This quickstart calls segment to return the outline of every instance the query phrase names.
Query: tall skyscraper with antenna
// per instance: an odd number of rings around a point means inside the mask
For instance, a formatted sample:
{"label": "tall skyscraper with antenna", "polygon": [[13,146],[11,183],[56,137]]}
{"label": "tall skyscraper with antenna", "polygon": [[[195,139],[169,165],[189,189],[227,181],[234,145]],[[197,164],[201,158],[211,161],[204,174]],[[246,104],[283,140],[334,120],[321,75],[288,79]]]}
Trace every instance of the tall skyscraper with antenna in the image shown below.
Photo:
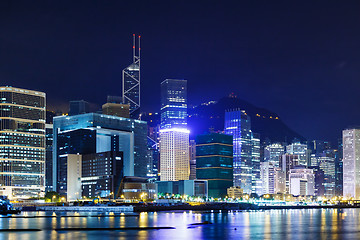
{"label": "tall skyscraper with antenna", "polygon": [[140,34],[138,37],[138,47],[136,47],[136,36],[137,35],[133,34],[133,62],[127,67],[122,71],[122,91],[123,103],[130,105],[130,116],[133,118],[138,118],[140,113]]}

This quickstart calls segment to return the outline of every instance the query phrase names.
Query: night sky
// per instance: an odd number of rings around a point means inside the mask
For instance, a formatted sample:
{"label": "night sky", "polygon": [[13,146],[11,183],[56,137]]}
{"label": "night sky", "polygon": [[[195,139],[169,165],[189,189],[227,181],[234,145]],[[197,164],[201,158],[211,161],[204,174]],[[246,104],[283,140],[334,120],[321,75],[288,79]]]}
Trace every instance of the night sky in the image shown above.
{"label": "night sky", "polygon": [[121,95],[121,70],[132,62],[132,33],[141,34],[142,66],[142,111],[158,111],[160,99],[160,82],[167,78],[188,79],[189,104],[194,105],[211,100],[217,100],[233,91],[242,99],[277,113],[288,126],[309,139],[334,140],[341,135],[341,130],[352,125],[360,125],[359,93],[360,81],[360,1],[272,1],[176,1],[75,1],[0,1],[0,84],[46,92],[49,106],[52,110],[61,109],[66,110],[68,101],[82,99],[100,105],[105,102],[107,95]]}

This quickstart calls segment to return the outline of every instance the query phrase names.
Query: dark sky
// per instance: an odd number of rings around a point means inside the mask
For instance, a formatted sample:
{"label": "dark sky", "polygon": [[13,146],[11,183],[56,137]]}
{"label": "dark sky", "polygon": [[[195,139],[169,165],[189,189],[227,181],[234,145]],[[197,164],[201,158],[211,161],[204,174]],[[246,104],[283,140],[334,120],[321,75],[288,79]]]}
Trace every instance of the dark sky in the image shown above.
{"label": "dark sky", "polygon": [[166,78],[188,79],[189,103],[196,104],[210,100],[216,100],[230,92],[236,92],[239,97],[256,105],[278,113],[285,123],[309,139],[336,139],[347,125],[360,125],[359,95],[360,79],[360,1],[127,1],[0,1],[0,84],[23,88],[40,90],[47,93],[48,103],[51,108],[63,108],[69,100],[83,99],[101,105],[108,95],[121,95],[121,70],[131,62],[132,33],[142,34],[142,110],[147,111],[156,111],[159,105],[159,83]]}

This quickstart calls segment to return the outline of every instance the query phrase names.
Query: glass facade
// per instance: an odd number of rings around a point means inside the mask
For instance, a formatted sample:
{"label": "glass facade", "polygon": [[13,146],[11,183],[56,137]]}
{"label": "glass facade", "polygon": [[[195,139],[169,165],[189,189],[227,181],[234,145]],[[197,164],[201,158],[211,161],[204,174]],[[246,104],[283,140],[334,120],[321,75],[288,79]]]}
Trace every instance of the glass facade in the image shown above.
{"label": "glass facade", "polygon": [[123,177],[123,169],[122,152],[117,151],[112,151],[108,152],[90,154],[86,154],[82,156],[82,176],[81,180],[82,188],[82,195],[90,198],[98,196],[103,197],[113,197],[117,198],[120,197],[120,184]]}
{"label": "glass facade", "polygon": [[53,181],[52,177],[53,163],[52,157],[53,151],[53,125],[51,124],[46,124],[46,164],[45,177],[46,177],[45,181],[46,191],[53,191]]}
{"label": "glass facade", "polygon": [[190,175],[189,180],[193,180],[196,179],[196,144],[195,140],[190,140],[189,149],[190,172]]}
{"label": "glass facade", "polygon": [[267,162],[271,162],[275,167],[279,167],[279,164],[280,158],[284,153],[285,151],[284,146],[278,143],[274,143],[274,144],[269,145],[264,148],[264,161]]}
{"label": "glass facade", "polygon": [[107,115],[92,113],[73,116],[63,116],[54,118],[54,149],[53,158],[54,170],[53,183],[57,190],[66,191],[66,154],[88,154],[105,152],[110,151],[121,151],[124,155],[124,175],[129,176],[133,176],[146,177],[147,173],[148,158],[147,137],[147,123],[143,121]]}
{"label": "glass facade", "polygon": [[126,104],[130,105],[130,113],[131,117],[136,118],[140,113],[140,58],[139,60],[133,63],[123,70],[123,103]]}
{"label": "glass facade", "polygon": [[299,165],[306,166],[308,166],[308,153],[307,155],[308,149],[306,144],[302,144],[298,142],[297,143],[293,143],[287,146],[286,147],[286,153],[294,155],[298,155],[299,161]]}
{"label": "glass facade", "polygon": [[261,160],[260,147],[260,134],[254,133],[252,133],[252,139],[251,137],[252,147],[252,193],[257,193],[255,194],[261,195],[262,193],[262,185],[260,173],[260,164]]}
{"label": "glass facade", "polygon": [[234,186],[238,186],[242,188],[244,192],[249,194],[252,193],[252,151],[251,128],[251,122],[250,118],[245,111],[239,110],[235,110],[231,111],[225,111],[225,134],[233,136],[233,178]]}
{"label": "glass facade", "polygon": [[214,133],[199,135],[196,138],[196,179],[208,180],[208,193],[209,197],[220,198],[224,198],[227,194],[227,188],[232,187],[233,185],[233,141],[232,136],[223,134]]}
{"label": "glass facade", "polygon": [[161,83],[161,129],[168,128],[187,128],[187,80],[167,79]]}
{"label": "glass facade", "polygon": [[187,129],[187,80],[167,79],[161,83],[161,113],[160,136],[160,181],[169,181],[188,180],[190,175],[189,158],[189,132]]}
{"label": "glass facade", "polygon": [[43,196],[45,191],[45,97],[45,93],[34,91],[10,87],[0,87],[0,169],[0,195],[6,195],[10,199],[22,198],[39,197]]}
{"label": "glass facade", "polygon": [[273,162],[262,162],[261,165],[261,171],[262,189],[262,193],[259,195],[266,194],[272,194],[276,193],[275,190],[275,166],[271,163]]}
{"label": "glass facade", "polygon": [[338,147],[337,152],[335,149],[335,175],[336,173],[335,182],[335,188],[336,196],[339,196],[343,194],[343,148],[342,141],[340,138],[338,145]]}

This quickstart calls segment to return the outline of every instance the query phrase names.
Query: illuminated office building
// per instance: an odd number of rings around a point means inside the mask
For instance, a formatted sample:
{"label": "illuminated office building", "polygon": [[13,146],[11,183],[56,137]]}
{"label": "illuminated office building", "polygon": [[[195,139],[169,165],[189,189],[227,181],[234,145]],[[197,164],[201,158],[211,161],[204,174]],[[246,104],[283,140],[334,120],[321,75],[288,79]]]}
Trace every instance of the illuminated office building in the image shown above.
{"label": "illuminated office building", "polygon": [[277,193],[285,194],[286,192],[286,174],[280,167],[276,167],[275,169],[274,186],[274,191],[277,195]]}
{"label": "illuminated office building", "polygon": [[275,166],[270,162],[261,162],[261,171],[260,171],[262,183],[262,191],[261,195],[264,194],[274,194],[275,192]]}
{"label": "illuminated office building", "polygon": [[282,170],[285,174],[285,178],[286,188],[285,192],[288,193],[289,193],[290,184],[290,180],[289,178],[290,174],[290,170],[299,165],[299,157],[298,155],[288,154],[283,154],[280,159],[280,164],[281,172]]}
{"label": "illuminated office building", "polygon": [[335,151],[335,192],[336,196],[341,196],[343,193],[343,149],[342,140],[341,138],[338,142],[338,147]]}
{"label": "illuminated office building", "polygon": [[164,129],[160,131],[160,181],[168,181],[189,180],[189,131],[185,129]]}
{"label": "illuminated office building", "polygon": [[186,129],[187,127],[187,80],[167,79],[161,83],[161,129],[183,128]]}
{"label": "illuminated office building", "polygon": [[124,176],[123,171],[123,156],[122,152],[116,151],[107,152],[88,154],[82,155],[82,168],[81,173],[82,196],[90,198],[97,197],[95,196],[106,197],[119,198],[120,184]]}
{"label": "illuminated office building", "polygon": [[269,145],[264,148],[264,161],[267,162],[271,162],[275,167],[279,167],[279,164],[280,158],[284,153],[285,152],[283,144],[275,143],[270,145]]}
{"label": "illuminated office building", "polygon": [[167,79],[161,83],[161,113],[160,136],[160,181],[168,181],[189,180],[189,132],[187,129],[187,80]]}
{"label": "illuminated office building", "polygon": [[45,188],[45,120],[46,116],[45,109],[46,100],[45,93],[34,91],[10,87],[0,87],[0,164],[1,168],[0,179],[0,195],[6,195],[9,199],[39,197],[44,196]]}
{"label": "illuminated office building", "polygon": [[196,179],[196,144],[195,140],[190,140],[189,147],[189,151],[190,171],[190,175],[189,180],[193,180]]}
{"label": "illuminated office building", "polygon": [[343,196],[349,198],[353,198],[359,200],[360,198],[360,129],[347,129],[342,131],[343,137]]}
{"label": "illuminated office building", "polygon": [[261,195],[262,193],[262,183],[260,175],[260,160],[261,156],[260,149],[260,134],[254,133],[252,133],[252,139],[251,137],[252,147],[252,193],[257,193],[255,194]]}
{"label": "illuminated office building", "polygon": [[324,190],[322,191],[319,190],[319,196],[324,196],[328,198],[334,197],[335,193],[335,184],[336,180],[335,163],[335,158],[327,155],[324,151],[322,154],[312,154],[311,157],[311,167],[315,167],[320,169],[323,173],[323,179],[319,179],[319,183],[323,186],[319,188]]}
{"label": "illuminated office building", "polygon": [[53,124],[48,124],[48,122],[45,126],[46,136],[46,153],[45,176],[45,180],[46,192],[51,191],[53,191],[53,181],[52,177],[53,165],[53,161],[52,157],[53,151]]}
{"label": "illuminated office building", "polygon": [[312,169],[305,168],[304,166],[297,166],[292,169],[290,169],[289,177],[290,185],[290,194],[294,195],[295,196],[305,196],[309,195],[314,196],[315,194],[315,176]]}
{"label": "illuminated office building", "polygon": [[298,155],[299,163],[299,165],[306,166],[308,166],[308,151],[307,146],[306,144],[302,144],[298,142],[297,143],[293,143],[287,146],[286,147],[286,153],[289,154],[294,155]]}
{"label": "illuminated office building", "polygon": [[233,182],[234,186],[239,186],[245,191],[243,192],[248,194],[252,193],[252,170],[253,166],[252,161],[252,150],[251,129],[251,125],[250,118],[245,111],[240,110],[225,111],[225,134],[233,136]]}
{"label": "illuminated office building", "polygon": [[233,143],[232,136],[218,133],[210,133],[196,136],[196,179],[208,180],[208,193],[209,197],[220,198],[224,198],[227,194],[227,189],[233,186]]}
{"label": "illuminated office building", "polygon": [[67,174],[66,170],[68,154],[91,154],[107,152],[123,152],[123,170],[124,176],[132,176],[147,177],[148,158],[147,135],[147,123],[143,121],[95,113],[89,113],[73,116],[63,116],[55,117],[53,123],[54,131],[53,144],[54,148],[53,157],[53,179],[54,189],[61,193],[66,193],[67,189],[66,180],[67,182]]}

